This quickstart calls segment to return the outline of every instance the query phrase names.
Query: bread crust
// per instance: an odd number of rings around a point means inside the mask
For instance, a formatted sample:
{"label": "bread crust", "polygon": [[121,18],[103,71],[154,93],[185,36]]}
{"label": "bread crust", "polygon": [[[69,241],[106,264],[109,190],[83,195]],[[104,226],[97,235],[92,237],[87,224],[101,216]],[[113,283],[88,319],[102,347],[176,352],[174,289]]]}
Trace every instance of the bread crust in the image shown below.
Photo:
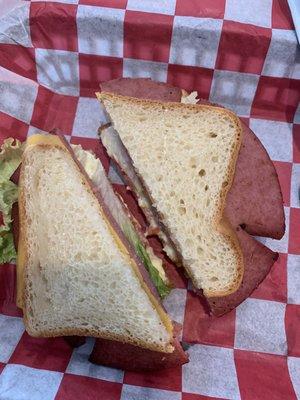
{"label": "bread crust", "polygon": [[[138,278],[141,285],[141,290],[145,290],[153,307],[160,316],[165,315],[169,322],[167,325],[162,319],[166,329],[170,335],[170,341],[168,346],[160,346],[146,342],[134,340],[128,336],[115,335],[95,330],[85,328],[73,329],[59,329],[52,331],[46,330],[37,332],[31,327],[28,316],[28,301],[30,294],[27,285],[24,283],[29,279],[28,268],[28,246],[27,237],[28,217],[26,214],[26,207],[23,189],[24,170],[26,165],[26,159],[23,155],[23,161],[21,167],[19,185],[20,189],[19,194],[19,221],[20,225],[19,246],[23,254],[23,269],[19,269],[19,274],[18,278],[20,303],[18,304],[23,308],[23,312],[24,323],[27,331],[31,336],[38,337],[73,336],[90,336],[99,337],[106,339],[114,340],[139,346],[153,350],[162,352],[171,353],[174,349],[172,344],[173,338],[173,327],[171,321],[165,312],[163,307],[158,300],[147,286],[143,278],[138,266],[134,260],[129,255],[127,251],[127,256],[130,264]],[[99,212],[103,217],[100,202],[93,190],[92,185],[86,173],[82,171],[78,164],[72,155],[71,151],[66,146],[62,137],[58,137],[61,143],[57,145],[43,144],[37,145],[43,148],[58,148],[73,158],[73,160],[83,177],[86,187],[90,194],[96,197],[99,207]]]}
{"label": "bread crust", "polygon": [[[18,242],[17,265],[17,306],[23,309],[24,305],[24,285],[25,265],[27,264],[28,256],[27,247],[28,249],[26,230],[27,230],[26,217],[25,201],[23,192],[21,184],[23,180],[24,170],[24,163],[22,162],[20,170],[19,183],[18,205],[19,219],[19,237]],[[24,264],[24,268],[19,267],[21,263]],[[20,259],[22,256],[22,262]],[[24,253],[21,255],[22,251]]]}
{"label": "bread crust", "polygon": [[[275,239],[281,239],[285,231],[285,219],[283,205],[282,191],[279,183],[278,176],[272,161],[267,151],[255,134],[244,122],[240,120],[243,133],[242,141],[237,162],[238,167],[235,168],[235,174],[231,189],[227,198],[227,202],[225,210],[228,220],[232,226],[241,226],[246,225],[242,228],[250,235],[268,237]],[[233,212],[234,208],[233,199],[240,195],[240,183],[235,182],[236,179],[241,179],[241,170],[245,171],[245,167],[249,169],[247,157],[249,151],[255,154],[260,154],[261,160],[255,158],[255,164],[260,166],[261,172],[260,178],[267,178],[272,182],[272,186],[278,199],[277,206],[277,211],[273,210],[277,214],[274,219],[274,214],[265,211],[266,219],[263,220],[256,214],[249,219],[244,220],[245,216],[240,219],[236,219]],[[200,98],[196,104],[205,104],[217,107],[225,108],[217,103],[212,103],[207,100]],[[264,191],[269,195],[270,187],[264,187]],[[188,95],[183,89],[183,97]],[[250,156],[250,163],[254,161]],[[251,187],[252,181],[247,184]],[[241,211],[239,210],[238,215],[241,216]],[[270,218],[275,220],[270,223]],[[256,174],[259,168],[256,166]]]}
{"label": "bread crust", "polygon": [[162,102],[153,100],[136,98],[125,96],[117,95],[107,92],[102,92],[100,93],[96,93],[97,98],[101,101],[104,107],[103,100],[115,100],[133,104],[138,104],[151,108],[156,105],[164,109],[187,109],[191,110],[208,109],[212,110],[217,113],[230,119],[235,128],[236,135],[235,140],[235,145],[231,152],[231,158],[226,170],[226,178],[223,182],[222,188],[219,194],[219,204],[214,215],[213,222],[217,231],[222,234],[236,254],[237,260],[237,265],[236,278],[232,283],[228,290],[220,291],[214,291],[204,290],[204,295],[207,297],[215,297],[228,295],[236,291],[239,287],[243,278],[244,268],[243,255],[235,231],[225,219],[223,215],[225,207],[227,194],[232,184],[235,171],[235,167],[241,145],[243,130],[239,118],[232,112],[223,108],[209,105],[195,104],[186,104],[171,102]]}
{"label": "bread crust", "polygon": [[163,353],[172,353],[174,350],[173,341],[173,337],[166,349],[163,346],[159,347],[156,345],[151,345],[150,343],[141,341],[134,340],[126,336],[119,335],[109,334],[105,332],[83,328],[75,329],[58,329],[54,331],[39,331],[37,334],[35,330],[32,330],[30,324],[29,325],[25,312],[23,317],[25,326],[28,334],[33,337],[43,337],[47,338],[51,337],[70,336],[86,336],[105,339],[116,341],[123,343],[127,343],[147,349]]}

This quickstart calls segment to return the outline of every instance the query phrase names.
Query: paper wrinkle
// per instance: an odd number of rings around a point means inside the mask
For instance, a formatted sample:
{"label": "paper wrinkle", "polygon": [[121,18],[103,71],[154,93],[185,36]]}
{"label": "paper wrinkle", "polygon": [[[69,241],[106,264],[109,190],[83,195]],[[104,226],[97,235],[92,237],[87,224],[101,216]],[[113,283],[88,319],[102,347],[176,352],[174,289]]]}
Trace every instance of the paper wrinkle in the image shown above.
{"label": "paper wrinkle", "polygon": [[21,75],[15,73],[10,70],[7,69],[0,66],[0,81],[8,83],[11,83],[15,85],[22,85],[30,87],[34,87],[37,88],[38,84],[34,81]]}
{"label": "paper wrinkle", "polygon": [[29,12],[30,2],[22,3],[5,14],[0,17],[0,43],[14,44],[18,44],[25,47],[32,47],[32,44],[30,36],[29,19]]}
{"label": "paper wrinkle", "polygon": [[38,89],[38,84],[30,79],[22,77],[22,76],[14,73],[4,68],[0,67],[0,111],[4,112],[19,120],[29,124],[30,122]]}
{"label": "paper wrinkle", "polygon": [[57,93],[66,95],[79,96],[79,74],[78,53],[61,50],[40,49],[40,48],[36,50],[36,61],[38,82],[44,86]]}

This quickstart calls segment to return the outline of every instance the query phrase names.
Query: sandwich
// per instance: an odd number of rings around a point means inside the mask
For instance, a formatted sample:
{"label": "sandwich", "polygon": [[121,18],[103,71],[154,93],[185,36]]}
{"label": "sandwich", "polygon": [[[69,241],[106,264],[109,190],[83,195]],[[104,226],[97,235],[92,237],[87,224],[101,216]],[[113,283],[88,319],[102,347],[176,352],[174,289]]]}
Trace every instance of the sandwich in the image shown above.
{"label": "sandwich", "polygon": [[134,193],[148,222],[149,233],[158,235],[168,256],[178,266],[182,266],[212,314],[221,315],[231,310],[250,295],[267,274],[278,256],[250,235],[270,236],[278,239],[283,236],[285,227],[281,193],[275,169],[265,150],[253,133],[232,112],[211,104],[178,104],[190,102],[189,96],[180,89],[146,79],[130,79],[126,78],[103,83],[97,97],[108,116],[99,129],[102,141],[110,157],[115,161],[126,183]]}
{"label": "sandwich", "polygon": [[[82,344],[86,335],[97,339],[89,360],[95,363],[134,371],[151,370],[179,366],[189,361],[179,341],[180,327],[170,319],[161,302],[173,287],[163,262],[150,245],[153,237],[158,237],[163,245],[164,256],[189,277],[209,313],[219,316],[227,313],[247,298],[266,276],[278,255],[257,241],[252,235],[268,236],[279,239],[285,231],[281,192],[275,169],[263,146],[252,132],[234,113],[219,106],[196,98],[196,93],[189,94],[179,88],[145,79],[123,78],[102,83],[98,98],[106,116],[99,129],[102,142],[127,185],[127,189],[133,193],[147,222],[145,227],[132,215],[126,192],[113,188],[100,161],[90,152],[69,143],[59,134],[30,136],[25,144],[7,142],[0,153],[4,180],[0,182],[4,201],[0,202],[5,224],[0,234],[0,253],[5,263],[16,256],[12,239],[12,229],[17,240],[17,303],[23,310],[25,326],[30,335],[38,337],[64,336],[74,346]],[[19,189],[9,179],[21,162]],[[19,218],[12,218],[11,208],[18,196]]]}
{"label": "sandwich", "polygon": [[[97,355],[97,362],[106,365],[135,370],[154,369],[180,365],[188,361],[178,339],[178,326],[174,325],[160,301],[169,291],[168,283],[152,254],[147,252],[146,243],[139,231],[137,223],[113,191],[100,161],[79,146],[71,146],[63,136],[37,134],[28,138],[23,152],[19,183],[19,233],[17,262],[18,304],[23,310],[25,327],[29,334],[36,337],[73,336],[92,336],[105,341],[107,349],[112,348],[108,354]],[[128,363],[126,352],[133,355],[134,362]],[[122,351],[123,358],[117,356]]]}

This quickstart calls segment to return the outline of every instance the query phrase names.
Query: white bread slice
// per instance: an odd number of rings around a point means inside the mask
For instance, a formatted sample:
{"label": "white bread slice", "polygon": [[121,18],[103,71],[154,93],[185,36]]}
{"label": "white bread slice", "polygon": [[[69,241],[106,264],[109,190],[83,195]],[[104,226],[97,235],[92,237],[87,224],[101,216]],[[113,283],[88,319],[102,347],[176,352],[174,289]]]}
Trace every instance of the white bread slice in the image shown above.
{"label": "white bread slice", "polygon": [[183,265],[197,288],[203,290],[205,296],[219,296],[232,293],[239,287],[243,274],[243,263],[242,254],[235,233],[222,217],[226,196],[233,179],[235,164],[240,147],[242,131],[239,119],[230,111],[216,107],[161,102],[131,98],[103,92],[97,94],[98,99],[102,102],[131,158],[137,175],[141,177],[164,226],[169,233],[171,239],[182,256]]}
{"label": "white bread slice", "polygon": [[87,335],[126,342],[162,352],[172,352],[173,328],[170,319],[146,286],[137,267],[117,238],[103,212],[101,205],[93,193],[88,182],[59,138],[55,136],[35,135],[28,139],[23,158],[19,184],[20,234],[18,253],[18,271],[19,279],[24,279],[23,306],[25,326],[31,336]]}

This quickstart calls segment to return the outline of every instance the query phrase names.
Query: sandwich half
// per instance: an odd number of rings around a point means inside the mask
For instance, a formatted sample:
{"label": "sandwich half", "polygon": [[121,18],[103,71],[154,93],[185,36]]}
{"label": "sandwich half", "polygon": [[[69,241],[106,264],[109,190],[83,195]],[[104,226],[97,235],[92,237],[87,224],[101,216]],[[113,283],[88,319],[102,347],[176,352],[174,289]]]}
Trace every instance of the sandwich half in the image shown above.
{"label": "sandwich half", "polygon": [[[149,270],[149,264],[153,265],[126,210],[111,188],[100,162],[89,153],[82,152],[79,148],[72,148],[63,137],[54,135],[35,135],[28,138],[23,156],[19,184],[19,237],[17,266],[18,284],[18,304],[23,308],[25,327],[30,335],[40,337],[71,335],[93,336],[115,343],[125,343],[156,355],[156,366],[163,367],[163,360],[172,357],[171,366],[186,362],[187,358],[177,339],[173,324],[161,303],[159,293],[166,287],[158,271]],[[122,362],[114,366],[122,367]]]}
{"label": "sandwich half", "polygon": [[[204,294],[209,311],[216,315],[221,315],[229,311],[247,298],[265,277],[276,260],[279,256],[253,238],[249,234],[278,238],[282,237],[285,229],[281,190],[275,169],[266,151],[256,136],[242,121],[242,142],[235,167],[232,185],[228,185],[225,208],[223,212],[223,219],[235,230],[243,258],[244,274],[239,286],[230,293],[219,293],[215,295],[203,291],[198,287],[200,294]],[[172,234],[164,232],[163,219],[159,214],[146,186],[144,177],[136,168],[134,157],[129,148],[125,148],[119,130],[115,128],[115,122],[121,118],[112,111],[111,118],[107,115],[107,121],[100,129],[102,140],[110,156],[114,159],[123,175],[124,180],[131,186],[150,225],[149,233],[159,234],[164,245],[164,249],[177,265],[183,264],[176,244],[172,242]],[[158,100],[162,102],[189,102],[196,103],[195,92],[190,96],[182,89],[144,78],[135,79],[121,78],[102,83],[101,88],[104,96],[109,93],[117,95],[132,96],[142,99]],[[144,151],[144,160],[149,159],[155,169],[156,163],[152,153],[146,145],[141,147],[140,152]],[[144,130],[137,131],[133,129],[128,137],[128,141],[135,142],[138,134],[144,139],[148,132]],[[194,147],[196,152],[201,152],[201,147],[196,149],[196,143],[191,140],[185,146]],[[219,108],[219,106],[200,100],[199,103]],[[170,178],[163,175],[163,183]],[[101,101],[101,94],[96,94]],[[191,187],[191,195],[195,195]]]}
{"label": "sandwich half", "polygon": [[101,131],[101,138],[110,155],[117,159],[142,203],[147,202],[147,212],[153,226],[158,228],[157,232],[164,244],[168,256],[178,264],[182,264],[191,278],[195,286],[203,291],[204,295],[209,297],[227,295],[237,290],[242,280],[244,269],[242,253],[235,232],[223,216],[226,196],[233,180],[235,165],[242,137],[242,129],[238,118],[232,112],[216,107],[191,105],[144,100],[103,92],[97,95],[110,117],[112,124],[106,124]]}

